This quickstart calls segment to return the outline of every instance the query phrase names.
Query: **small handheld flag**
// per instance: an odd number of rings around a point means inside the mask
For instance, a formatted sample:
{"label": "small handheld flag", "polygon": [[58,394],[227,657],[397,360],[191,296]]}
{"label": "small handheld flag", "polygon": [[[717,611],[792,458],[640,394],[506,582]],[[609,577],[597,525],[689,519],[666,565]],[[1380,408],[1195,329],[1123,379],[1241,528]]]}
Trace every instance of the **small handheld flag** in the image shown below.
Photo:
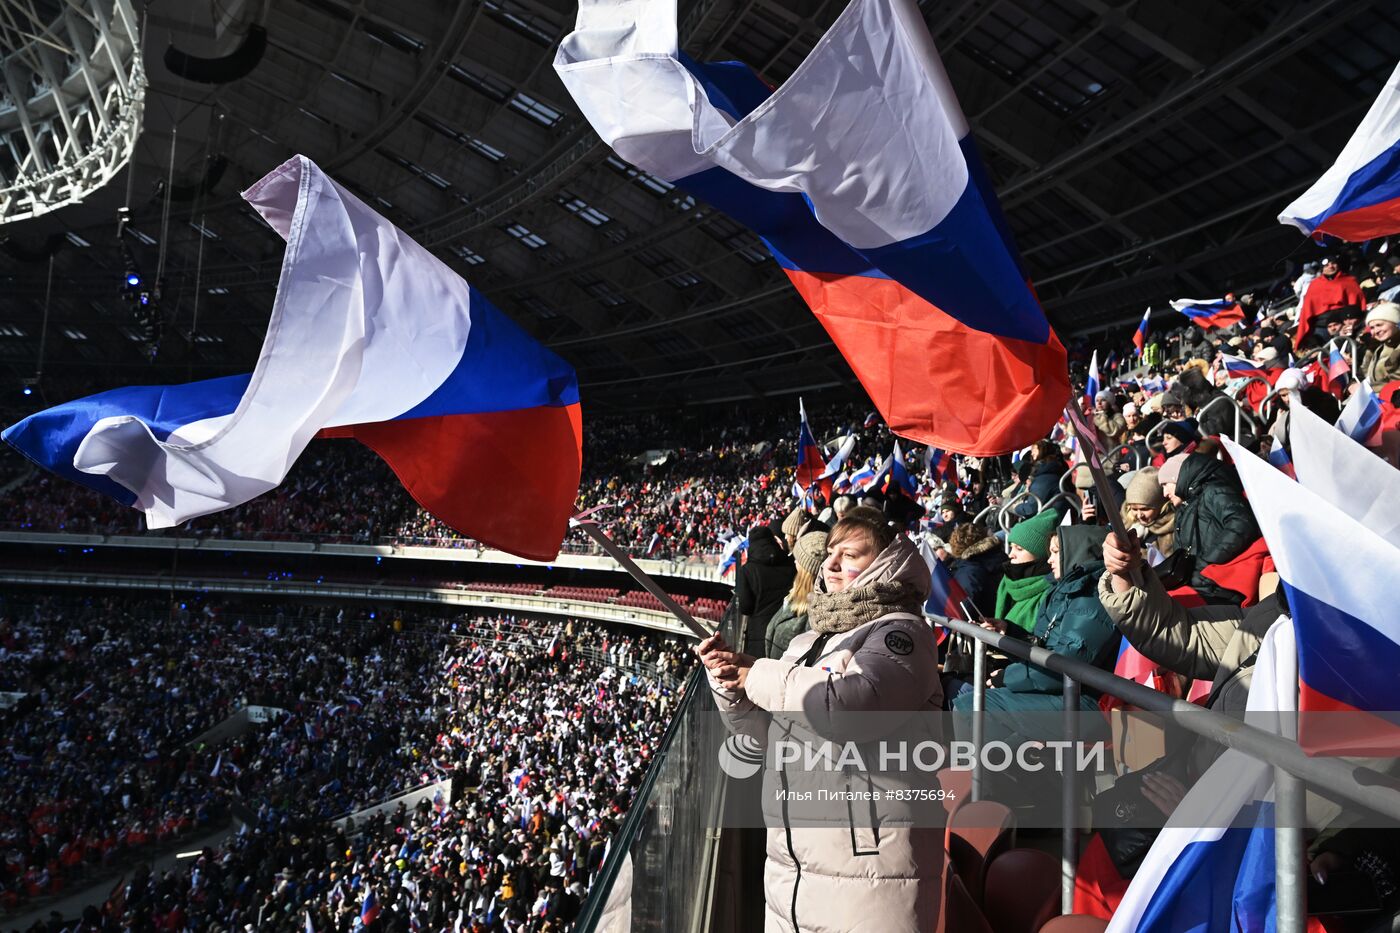
{"label": "small handheld flag", "polygon": [[804,403],[799,399],[800,423],[796,475],[797,482],[806,489],[817,483],[824,473],[826,468],[820,447],[815,441],[808,422]]}
{"label": "small handheld flag", "polygon": [[1150,306],[1144,313],[1143,317],[1138,327],[1133,336],[1132,341],[1136,349],[1136,353],[1140,356],[1144,351],[1149,319],[1151,312]]}

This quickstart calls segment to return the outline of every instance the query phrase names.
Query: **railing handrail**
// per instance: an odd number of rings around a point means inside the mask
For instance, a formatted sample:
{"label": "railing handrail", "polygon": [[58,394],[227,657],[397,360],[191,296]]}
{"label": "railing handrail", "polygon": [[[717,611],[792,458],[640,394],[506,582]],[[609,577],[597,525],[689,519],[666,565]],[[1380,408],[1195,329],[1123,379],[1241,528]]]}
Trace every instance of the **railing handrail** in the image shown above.
{"label": "railing handrail", "polygon": [[605,859],[589,890],[573,928],[588,933],[594,930],[605,909],[622,864],[628,855],[641,830],[646,809],[645,803],[652,793],[661,770],[672,749],[672,745],[689,708],[701,695],[708,696],[710,692],[703,667],[696,667],[688,681],[685,693],[677,707],[658,746],[656,753],[629,805],[622,824],[609,840]]}
{"label": "railing handrail", "polygon": [[1198,423],[1203,416],[1219,403],[1224,403],[1233,407],[1235,411],[1235,435],[1234,440],[1239,444],[1241,434],[1242,420],[1247,420],[1256,431],[1261,427],[1252,412],[1248,411],[1239,401],[1226,392],[1213,398],[1195,414]]}
{"label": "railing handrail", "polygon": [[[1313,789],[1325,794],[1333,793],[1384,816],[1400,821],[1400,791],[1392,778],[1371,769],[1328,758],[1310,758],[1296,745],[1237,719],[1167,695],[1080,661],[958,619],[927,613],[926,617],[958,634],[970,637],[1013,657],[1047,669],[1144,709],[1163,715],[1186,730],[1278,767],[1307,782]],[[1372,779],[1364,785],[1359,777]]]}

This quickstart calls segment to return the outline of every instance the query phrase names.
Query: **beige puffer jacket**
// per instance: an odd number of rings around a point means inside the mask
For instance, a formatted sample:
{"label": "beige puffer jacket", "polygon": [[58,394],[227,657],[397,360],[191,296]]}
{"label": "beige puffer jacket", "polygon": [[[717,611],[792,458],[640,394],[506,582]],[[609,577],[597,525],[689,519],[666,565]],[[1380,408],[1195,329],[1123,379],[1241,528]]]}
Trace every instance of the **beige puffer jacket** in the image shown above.
{"label": "beige puffer jacket", "polygon": [[[942,829],[853,821],[843,829],[788,825],[786,810],[774,804],[786,776],[770,767],[764,774],[763,790],[768,829],[765,875],[766,933],[847,933],[860,930],[884,933],[929,933],[944,929],[942,898],[945,875]],[[831,635],[807,664],[798,664],[822,635],[813,629],[795,638],[781,659],[759,659],[748,673],[744,692],[729,692],[710,679],[720,710],[729,713],[729,727],[764,740],[863,741],[870,735],[843,735],[842,713],[906,711],[934,714],[943,707],[935,641],[928,623],[911,612],[888,612],[845,632]],[[930,571],[913,544],[901,536],[852,583],[848,594],[878,582],[897,580],[915,587],[921,605],[928,592]],[[798,734],[805,729],[782,719],[769,736],[767,712],[801,712],[816,737]]]}

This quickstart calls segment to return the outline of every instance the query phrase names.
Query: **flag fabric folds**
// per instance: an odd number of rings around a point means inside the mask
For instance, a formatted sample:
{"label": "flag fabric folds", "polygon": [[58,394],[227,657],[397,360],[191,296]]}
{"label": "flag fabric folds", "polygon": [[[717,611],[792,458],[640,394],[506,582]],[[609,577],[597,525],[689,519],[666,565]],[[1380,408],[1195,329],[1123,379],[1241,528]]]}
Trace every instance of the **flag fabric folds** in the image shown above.
{"label": "flag fabric folds", "polygon": [[[163,528],[243,503],[277,486],[315,435],[356,438],[380,454],[417,502],[445,523],[483,543],[524,557],[546,560],[556,556],[575,500],[581,463],[581,417],[576,376],[571,366],[532,339],[455,273],[303,157],[297,155],[245,191],[244,198],[288,243],[264,345],[253,373],[179,385],[120,388],[64,404],[32,416],[4,431],[3,438],[41,466],[143,511],[151,528]],[[514,493],[504,497],[486,477],[511,476]]]}
{"label": "flag fabric folds", "polygon": [[1100,377],[1097,356],[1097,348],[1092,353],[1087,378],[1084,396],[1089,405],[1093,407],[1095,397],[1100,389]]}
{"label": "flag fabric folds", "polygon": [[913,0],[853,0],[791,77],[774,92],[742,63],[699,64],[677,50],[676,0],[582,0],[575,31],[563,40],[555,60],[556,71],[591,124],[619,156],[720,208],[758,233],[852,367],[893,433],[960,452],[985,456],[1014,450],[1044,435],[1069,396],[1066,357],[1028,283],[950,84]]}
{"label": "flag fabric folds", "polygon": [[[1400,548],[1354,516],[1370,508],[1362,499],[1388,500],[1381,489],[1342,489],[1331,479],[1317,476],[1317,458],[1300,458],[1295,464],[1297,483],[1226,438],[1222,438],[1235,464],[1282,581],[1297,632],[1300,696],[1299,744],[1310,754],[1393,755],[1400,751],[1400,728],[1379,713],[1400,710],[1400,682],[1393,674],[1400,661],[1400,619],[1393,610],[1400,598]],[[1310,440],[1320,441],[1345,461],[1370,454],[1335,432],[1314,432]],[[1308,713],[1350,714],[1308,717]]]}
{"label": "flag fabric folds", "polygon": [[821,449],[815,440],[811,431],[803,403],[799,400],[800,423],[797,459],[796,480],[804,490],[816,484],[825,473],[826,466],[824,462]]}
{"label": "flag fabric folds", "polygon": [[[1274,929],[1273,766],[1228,747],[1188,792],[1146,854],[1108,926],[1108,933],[1213,933],[1217,931],[1260,931]],[[1296,708],[1297,667],[1294,661],[1292,628],[1284,617],[1271,626],[1261,645],[1248,696],[1245,722],[1291,739],[1293,730],[1288,714]]]}
{"label": "flag fabric folds", "polygon": [[1170,302],[1173,309],[1184,315],[1194,324],[1206,330],[1226,327],[1244,320],[1244,313],[1239,303],[1231,297],[1217,299],[1175,299]]}
{"label": "flag fabric folds", "polygon": [[1257,378],[1272,382],[1282,370],[1266,370],[1250,360],[1228,354],[1222,353],[1220,357],[1223,366],[1229,378]]}
{"label": "flag fabric folds", "polygon": [[1144,352],[1151,308],[1149,307],[1145,311],[1142,319],[1137,329],[1133,334],[1132,341],[1139,356]]}
{"label": "flag fabric folds", "polygon": [[1337,429],[1361,445],[1368,447],[1380,446],[1383,427],[1383,414],[1380,400],[1363,381],[1357,385],[1356,390],[1346,402],[1336,423]]}
{"label": "flag fabric folds", "polygon": [[1334,163],[1318,180],[1279,215],[1280,223],[1294,225],[1306,235],[1325,234],[1356,242],[1400,232],[1400,65],[1396,66],[1370,109]]}

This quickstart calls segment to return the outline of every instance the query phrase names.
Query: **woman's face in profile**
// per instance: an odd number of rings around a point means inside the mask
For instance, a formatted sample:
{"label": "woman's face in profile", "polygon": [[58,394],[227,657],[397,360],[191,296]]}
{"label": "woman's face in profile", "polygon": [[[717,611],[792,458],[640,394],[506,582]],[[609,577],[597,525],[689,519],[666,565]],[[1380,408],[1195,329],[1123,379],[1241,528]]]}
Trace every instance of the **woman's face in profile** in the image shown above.
{"label": "woman's face in profile", "polygon": [[840,593],[847,589],[854,580],[873,562],[877,555],[873,542],[867,534],[857,534],[848,535],[829,547],[828,556],[822,567],[822,576],[828,593]]}

